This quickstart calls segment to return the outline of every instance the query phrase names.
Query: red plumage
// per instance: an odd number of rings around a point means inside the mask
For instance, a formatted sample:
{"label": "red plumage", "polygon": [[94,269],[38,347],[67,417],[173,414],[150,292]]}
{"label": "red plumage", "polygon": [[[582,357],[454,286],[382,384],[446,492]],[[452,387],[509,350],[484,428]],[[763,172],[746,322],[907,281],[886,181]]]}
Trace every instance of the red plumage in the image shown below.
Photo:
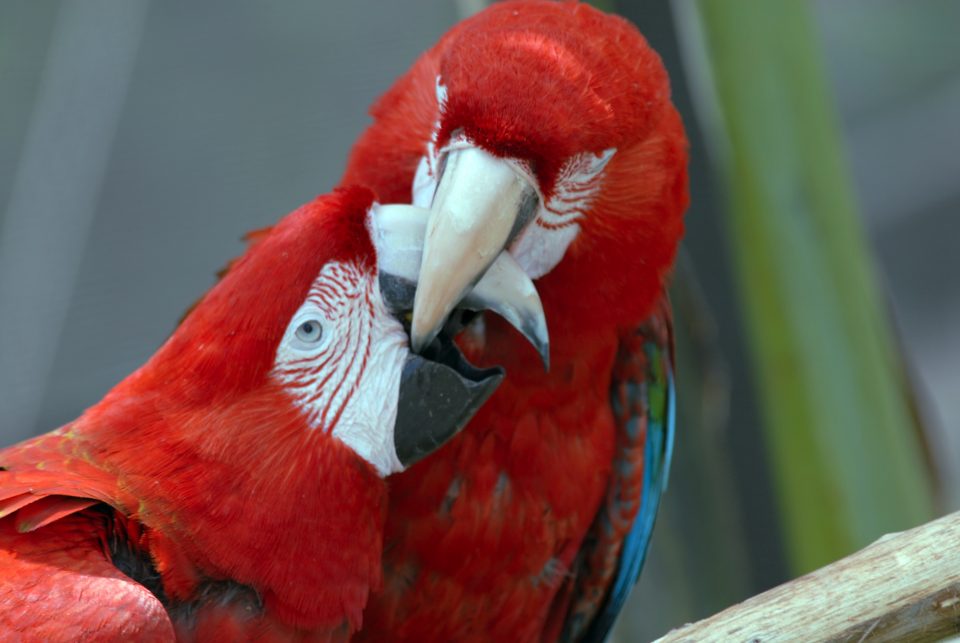
{"label": "red plumage", "polygon": [[311,429],[288,391],[271,373],[281,336],[323,267],[331,261],[348,262],[372,274],[376,259],[365,224],[372,193],[351,188],[322,197],[289,215],[232,266],[155,355],[77,420],[53,432],[1,451],[0,463],[0,628],[9,635],[47,640],[170,640],[175,632],[180,640],[345,640],[360,624],[368,593],[382,584],[380,560],[386,489],[375,468],[326,430]]}
{"label": "red plumage", "polygon": [[[438,149],[456,134],[497,156],[519,160],[534,175],[545,203],[551,199],[563,163],[573,155],[617,148],[602,176],[602,184],[579,223],[581,230],[559,263],[535,282],[550,326],[551,370],[545,374],[533,349],[501,319],[486,314],[483,337],[460,338],[472,360],[505,366],[508,378],[463,433],[423,466],[391,479],[385,550],[385,586],[367,608],[362,638],[369,640],[531,640],[560,631],[569,592],[557,592],[567,578],[606,493],[618,438],[610,397],[618,352],[645,319],[662,311],[659,307],[683,227],[682,215],[687,205],[686,140],[678,114],[670,103],[668,79],[659,59],[631,24],[581,4],[525,1],[499,3],[454,27],[372,107],[374,122],[354,147],[343,181],[371,185],[383,202],[410,202],[414,174],[432,139]],[[439,108],[436,87],[439,80],[446,92],[444,108]]]}

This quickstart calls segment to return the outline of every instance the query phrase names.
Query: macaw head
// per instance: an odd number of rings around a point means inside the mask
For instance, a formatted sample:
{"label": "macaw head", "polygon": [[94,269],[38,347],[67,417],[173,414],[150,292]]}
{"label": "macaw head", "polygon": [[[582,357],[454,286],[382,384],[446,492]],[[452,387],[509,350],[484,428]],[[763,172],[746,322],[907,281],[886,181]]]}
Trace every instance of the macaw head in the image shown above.
{"label": "macaw head", "polygon": [[[429,210],[410,332],[415,349],[425,347],[447,318],[500,259],[521,268],[510,275],[562,293],[592,293],[580,302],[566,301],[567,307],[579,304],[609,318],[625,307],[627,317],[652,304],[672,263],[682,229],[682,214],[687,202],[685,135],[669,97],[669,81],[659,58],[634,27],[621,18],[606,15],[584,4],[528,1],[498,3],[455,27],[374,109],[377,120],[386,119],[390,109],[413,123],[426,100],[422,86],[433,73],[433,121],[413,181],[413,204]],[[529,305],[508,318],[534,343],[546,361],[547,335],[539,301],[529,298]],[[407,140],[396,135],[387,144],[402,147]]]}
{"label": "macaw head", "polygon": [[161,389],[182,407],[204,407],[202,417],[211,440],[227,443],[251,423],[264,444],[308,443],[317,451],[346,448],[383,476],[402,470],[452,437],[492,392],[502,377],[500,371],[472,369],[453,348],[427,357],[411,354],[405,330],[385,304],[378,283],[378,252],[371,237],[371,214],[380,210],[369,190],[349,187],[315,199],[284,218],[268,232],[257,234],[250,250],[233,264],[220,281],[195,307],[153,359],[114,393],[122,396],[125,386],[142,390]]}
{"label": "macaw head", "polygon": [[[378,257],[397,254],[389,244],[402,239],[375,234],[375,219],[391,215],[391,207],[375,205],[371,190],[345,187],[298,208],[270,230],[256,234],[249,251],[236,260],[151,359],[73,423],[5,455],[5,466],[21,475],[35,475],[60,487],[107,503],[145,527],[146,566],[160,575],[165,600],[192,603],[208,581],[228,580],[253,588],[263,609],[295,627],[357,630],[369,591],[381,583],[382,528],[386,517],[386,476],[405,468],[439,447],[461,429],[504,377],[500,369],[472,369],[449,341],[427,355],[412,355],[403,325],[384,302],[380,286]],[[199,602],[204,606],[215,627],[220,604],[213,598]],[[62,449],[70,457],[47,458],[51,448]],[[190,610],[190,624],[208,618]]]}

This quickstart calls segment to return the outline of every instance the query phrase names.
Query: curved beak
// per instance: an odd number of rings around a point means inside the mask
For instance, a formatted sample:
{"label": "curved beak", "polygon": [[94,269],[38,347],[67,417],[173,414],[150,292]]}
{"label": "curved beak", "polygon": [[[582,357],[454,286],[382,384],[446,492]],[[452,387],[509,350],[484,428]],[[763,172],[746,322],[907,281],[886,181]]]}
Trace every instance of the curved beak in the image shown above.
{"label": "curved beak", "polygon": [[533,283],[505,249],[515,236],[532,219],[538,197],[530,181],[509,163],[475,147],[464,147],[450,151],[427,219],[414,301],[410,335],[413,349],[421,352],[437,336],[454,308],[492,309],[501,314],[528,338],[540,354],[545,366],[549,365],[549,340],[542,306]]}

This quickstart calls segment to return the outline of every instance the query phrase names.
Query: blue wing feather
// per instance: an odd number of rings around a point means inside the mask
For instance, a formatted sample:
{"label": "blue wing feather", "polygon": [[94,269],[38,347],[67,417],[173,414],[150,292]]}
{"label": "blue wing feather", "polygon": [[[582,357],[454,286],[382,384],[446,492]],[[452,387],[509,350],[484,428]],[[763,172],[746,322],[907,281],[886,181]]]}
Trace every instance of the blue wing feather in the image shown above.
{"label": "blue wing feather", "polygon": [[572,592],[563,626],[562,641],[604,641],[608,635],[639,576],[647,554],[662,495],[666,488],[674,445],[676,410],[676,395],[673,368],[671,314],[668,301],[664,298],[658,311],[634,332],[623,336],[612,381],[611,402],[618,432],[617,447],[606,499],[582,545],[570,588]]}
{"label": "blue wing feather", "polygon": [[651,417],[649,422],[644,452],[644,465],[643,488],[640,508],[632,527],[623,544],[619,567],[608,597],[600,611],[596,616],[583,641],[602,641],[606,639],[639,576],[645,560],[659,508],[662,494],[666,490],[674,445],[676,406],[673,370],[668,360],[664,360],[666,375],[665,382],[666,414],[662,421],[656,421]]}

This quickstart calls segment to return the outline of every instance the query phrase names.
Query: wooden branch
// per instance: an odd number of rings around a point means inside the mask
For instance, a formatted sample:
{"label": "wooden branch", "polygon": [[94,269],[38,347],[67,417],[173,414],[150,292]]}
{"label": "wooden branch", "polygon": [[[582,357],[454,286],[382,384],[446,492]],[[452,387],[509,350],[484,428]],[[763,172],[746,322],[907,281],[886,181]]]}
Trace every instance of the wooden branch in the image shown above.
{"label": "wooden branch", "polygon": [[781,641],[935,641],[960,631],[960,515],[960,511],[908,531],[888,535],[860,551],[811,573],[756,596],[706,619],[672,631],[655,643],[681,643],[709,641],[740,641],[754,643]]}

